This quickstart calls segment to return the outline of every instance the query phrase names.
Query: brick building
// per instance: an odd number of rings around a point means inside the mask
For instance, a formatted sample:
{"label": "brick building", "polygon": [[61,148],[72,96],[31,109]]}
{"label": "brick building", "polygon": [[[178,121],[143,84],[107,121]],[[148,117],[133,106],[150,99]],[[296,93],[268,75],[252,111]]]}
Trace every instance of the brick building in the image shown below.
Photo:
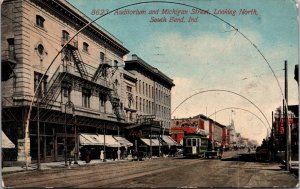
{"label": "brick building", "polygon": [[214,145],[217,146],[221,145],[226,146],[228,145],[227,138],[227,127],[201,114],[196,116],[192,118],[180,118],[172,119],[171,133],[171,137],[178,143],[182,143],[182,138],[183,140],[185,134],[196,133],[201,133],[207,135],[210,141],[213,141]]}

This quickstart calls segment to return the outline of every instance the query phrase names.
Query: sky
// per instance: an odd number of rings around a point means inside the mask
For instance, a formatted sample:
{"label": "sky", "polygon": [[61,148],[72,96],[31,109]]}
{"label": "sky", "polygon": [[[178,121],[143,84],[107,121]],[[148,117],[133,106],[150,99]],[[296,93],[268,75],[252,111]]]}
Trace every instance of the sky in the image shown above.
{"label": "sky", "polygon": [[[227,126],[232,118],[236,129],[243,136],[260,142],[266,137],[271,121],[272,111],[282,105],[282,94],[280,90],[284,90],[284,61],[288,60],[289,105],[298,104],[298,90],[297,83],[294,79],[294,67],[298,62],[298,40],[297,9],[295,1],[291,0],[196,0],[177,1],[171,0],[175,3],[148,2],[130,6],[120,10],[137,11],[145,11],[144,14],[116,14],[114,10],[130,4],[143,2],[139,0],[67,0],[73,5],[90,18],[95,19],[99,17],[102,12],[113,11],[96,22],[124,43],[123,44],[130,52],[125,59],[131,59],[131,54],[136,54],[151,65],[157,68],[174,80],[175,86],[172,90],[172,111],[185,99],[189,98],[172,113],[172,118],[192,117],[199,114],[210,115],[217,111],[211,118]],[[214,15],[204,14],[196,14],[192,6],[207,11]],[[163,9],[169,9],[171,14],[164,14]],[[173,18],[183,22],[171,22]],[[223,111],[218,110],[234,107]],[[189,22],[191,16],[194,22]],[[275,72],[274,76],[270,68]],[[181,3],[186,5],[173,4]],[[163,22],[154,22],[159,20]]]}

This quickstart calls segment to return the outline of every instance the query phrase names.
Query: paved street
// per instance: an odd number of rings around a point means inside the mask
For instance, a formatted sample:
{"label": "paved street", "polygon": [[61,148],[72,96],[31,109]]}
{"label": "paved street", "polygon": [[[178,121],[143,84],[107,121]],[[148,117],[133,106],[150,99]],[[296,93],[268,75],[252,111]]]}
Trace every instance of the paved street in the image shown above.
{"label": "paved street", "polygon": [[11,173],[3,175],[5,186],[10,187],[77,187],[81,188],[94,187],[162,187],[296,187],[298,182],[297,178],[280,168],[280,164],[274,163],[267,163],[236,161],[236,152],[224,152],[223,160],[211,159],[191,159],[169,158],[163,158],[141,161],[134,161],[110,163],[95,164],[88,166],[84,166],[74,167],[70,169],[66,168],[52,169],[51,170]]}

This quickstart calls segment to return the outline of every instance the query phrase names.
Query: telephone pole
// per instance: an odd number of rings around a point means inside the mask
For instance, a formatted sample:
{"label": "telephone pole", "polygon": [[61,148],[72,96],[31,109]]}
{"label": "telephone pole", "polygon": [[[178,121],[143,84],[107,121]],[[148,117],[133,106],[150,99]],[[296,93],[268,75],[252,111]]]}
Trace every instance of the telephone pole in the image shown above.
{"label": "telephone pole", "polygon": [[284,63],[285,69],[284,67],[285,73],[285,103],[284,110],[285,108],[284,115],[285,130],[286,142],[286,151],[285,155],[286,165],[286,170],[290,171],[290,167],[291,155],[290,157],[291,149],[291,138],[290,127],[288,123],[288,77],[287,79],[288,73],[287,62],[285,59],[285,65]]}

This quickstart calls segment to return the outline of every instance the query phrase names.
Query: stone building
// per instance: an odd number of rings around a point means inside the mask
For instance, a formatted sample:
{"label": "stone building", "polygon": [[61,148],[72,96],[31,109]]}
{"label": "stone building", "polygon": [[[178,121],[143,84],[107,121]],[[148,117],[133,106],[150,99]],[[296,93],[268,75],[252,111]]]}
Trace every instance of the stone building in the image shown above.
{"label": "stone building", "polygon": [[156,68],[153,67],[136,55],[132,55],[132,60],[125,61],[125,70],[130,72],[134,74],[137,80],[135,90],[135,96],[132,98],[135,103],[136,111],[136,117],[139,122],[146,117],[153,117],[154,120],[159,121],[165,133],[169,133],[171,116],[171,90],[174,85],[173,80],[161,72]]}
{"label": "stone building", "polygon": [[[90,19],[66,1],[55,1],[14,0],[2,2],[1,19],[2,73],[2,129],[14,143],[18,147],[6,154],[7,159],[17,161],[21,163],[37,159],[37,130],[39,122],[40,145],[42,161],[57,161],[63,159],[65,150],[69,153],[73,148],[77,152],[78,138],[76,133],[102,133],[113,134],[127,124],[121,101],[121,72],[118,67],[124,65],[123,58],[129,51],[123,46],[122,42],[95,23],[91,24],[70,41],[79,29],[89,23]],[[37,91],[33,103],[32,111],[28,110],[35,90]],[[31,115],[28,123],[26,119],[30,111]],[[37,109],[39,103],[39,116],[37,116]],[[42,79],[41,83],[38,89],[38,83]],[[58,52],[64,47],[61,53]]]}
{"label": "stone building", "polygon": [[[68,154],[73,154],[78,158],[80,144],[92,145],[98,159],[100,155],[100,146],[120,146],[121,144],[114,143],[110,145],[109,141],[114,140],[112,135],[125,137],[137,123],[141,115],[154,115],[156,123],[160,123],[168,131],[170,123],[171,89],[174,85],[171,79],[136,56],[130,61],[124,62],[124,58],[129,52],[120,40],[95,23],[89,25],[73,38],[74,34],[92,20],[66,1],[59,0],[55,1],[47,0],[43,1],[27,0],[3,1],[1,13],[1,27],[2,99],[2,130],[12,141],[17,147],[13,149],[4,149],[6,161],[15,161],[22,164],[37,160],[38,154],[38,134],[40,138],[40,157],[42,162],[64,160]],[[100,141],[100,135],[106,135],[106,142]]]}

